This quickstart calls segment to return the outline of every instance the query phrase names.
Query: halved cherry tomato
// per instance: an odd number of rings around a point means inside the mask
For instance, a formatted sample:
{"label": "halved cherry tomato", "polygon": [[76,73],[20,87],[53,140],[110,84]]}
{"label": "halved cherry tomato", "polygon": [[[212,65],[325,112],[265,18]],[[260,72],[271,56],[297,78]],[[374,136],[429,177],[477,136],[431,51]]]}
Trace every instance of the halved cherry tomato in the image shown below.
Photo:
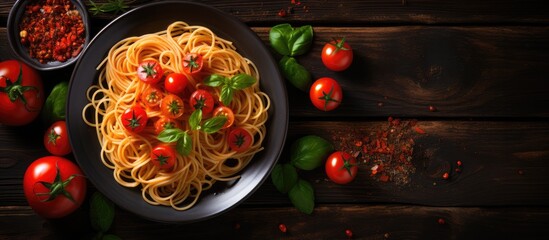
{"label": "halved cherry tomato", "polygon": [[159,106],[160,103],[164,95],[164,93],[159,89],[153,86],[149,86],[141,95],[141,101],[147,106],[153,108]]}
{"label": "halved cherry tomato", "polygon": [[322,62],[327,68],[333,71],[342,71],[348,68],[351,64],[353,60],[353,51],[349,44],[345,40],[345,38],[341,39],[336,39],[324,45],[321,55]]}
{"label": "halved cherry tomato", "polygon": [[155,133],[158,135],[161,132],[166,129],[180,128],[180,124],[175,120],[165,116],[162,116],[156,120],[154,124],[155,129]]}
{"label": "halved cherry tomato", "polygon": [[171,73],[166,76],[166,78],[164,82],[164,86],[166,90],[167,91],[175,94],[179,94],[183,92],[187,86],[189,80],[188,80],[187,76],[181,73]]}
{"label": "halved cherry tomato", "polygon": [[230,149],[237,152],[241,152],[245,151],[252,145],[253,139],[251,134],[246,129],[239,127],[232,129],[229,133],[228,138],[228,142]]}
{"label": "halved cherry tomato", "polygon": [[207,91],[202,89],[198,89],[191,94],[189,101],[189,103],[193,109],[194,110],[201,109],[203,114],[208,114],[212,112],[214,105],[214,100],[211,94]]}
{"label": "halved cherry tomato", "polygon": [[146,127],[148,119],[148,116],[146,112],[142,107],[135,105],[131,107],[125,110],[125,111],[121,116],[122,123],[123,125],[128,131],[138,133],[142,131]]}
{"label": "halved cherry tomato", "polygon": [[68,133],[65,121],[57,121],[50,126],[46,131],[43,138],[45,147],[47,151],[54,155],[61,156],[67,155],[73,151],[70,144],[69,139]]}
{"label": "halved cherry tomato", "polygon": [[183,102],[181,98],[174,94],[167,94],[163,99],[160,106],[161,107],[161,111],[163,115],[174,119],[179,117],[183,115],[184,111],[184,107]]}
{"label": "halved cherry tomato", "polygon": [[325,166],[325,170],[327,175],[330,180],[338,184],[346,184],[352,181],[356,176],[358,169],[356,159],[349,154],[345,152],[340,151],[336,151],[329,156],[326,162]]}
{"label": "halved cherry tomato", "polygon": [[333,110],[339,106],[341,102],[343,97],[342,90],[338,82],[330,77],[324,77],[319,79],[314,82],[310,89],[310,99],[313,105],[317,108],[324,111],[329,111]]}
{"label": "halved cherry tomato", "polygon": [[164,72],[161,66],[157,61],[153,60],[145,60],[139,64],[137,71],[138,78],[146,83],[153,84],[155,84],[159,82],[163,76],[163,72]]}
{"label": "halved cherry tomato", "polygon": [[160,168],[160,169],[169,171],[172,170],[176,160],[176,154],[175,150],[171,147],[166,145],[158,145],[152,150],[151,155],[151,159],[152,163]]}
{"label": "halved cherry tomato", "polygon": [[216,116],[225,116],[227,119],[225,123],[222,127],[222,129],[225,129],[231,126],[234,122],[235,117],[233,111],[229,108],[225,106],[220,106],[213,110],[213,115]]}
{"label": "halved cherry tomato", "polygon": [[201,54],[195,53],[189,53],[184,56],[183,61],[183,68],[185,73],[190,74],[194,74],[198,73],[202,70],[203,64],[203,57]]}

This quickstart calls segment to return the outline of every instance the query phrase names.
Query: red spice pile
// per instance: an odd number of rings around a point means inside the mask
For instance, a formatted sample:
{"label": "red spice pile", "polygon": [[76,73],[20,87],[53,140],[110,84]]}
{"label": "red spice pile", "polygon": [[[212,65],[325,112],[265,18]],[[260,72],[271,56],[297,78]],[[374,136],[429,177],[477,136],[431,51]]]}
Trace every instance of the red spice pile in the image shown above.
{"label": "red spice pile", "polygon": [[78,55],[82,49],[85,41],[85,28],[82,17],[70,0],[40,0],[33,1],[26,6],[19,28],[20,31],[21,43],[28,48],[29,55],[42,63],[57,61],[63,62]]}
{"label": "red spice pile", "polygon": [[370,176],[374,179],[380,182],[393,182],[399,185],[403,185],[410,182],[410,175],[414,173],[416,169],[412,162],[413,149],[415,144],[414,137],[425,133],[417,124],[417,120],[403,121],[390,117],[386,125],[375,131],[368,133],[362,133],[355,129],[347,131],[344,133],[336,133],[332,134],[332,140],[336,149],[347,152],[355,157],[360,164],[360,169],[366,169],[370,172]]}

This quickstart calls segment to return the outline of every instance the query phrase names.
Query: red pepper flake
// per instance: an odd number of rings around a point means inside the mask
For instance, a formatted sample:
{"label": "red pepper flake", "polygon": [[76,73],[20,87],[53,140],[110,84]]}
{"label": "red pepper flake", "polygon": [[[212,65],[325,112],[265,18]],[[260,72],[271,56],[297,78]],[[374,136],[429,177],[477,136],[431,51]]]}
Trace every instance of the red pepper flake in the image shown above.
{"label": "red pepper flake", "polygon": [[345,231],[345,235],[349,238],[347,239],[351,239],[353,237],[353,233],[350,229],[346,229]]}
{"label": "red pepper flake", "polygon": [[77,56],[82,51],[85,40],[85,28],[82,17],[79,12],[75,7],[71,0],[37,0],[29,3],[26,7],[19,25],[20,41],[28,50],[29,56],[36,59],[42,63],[57,61],[64,62],[73,57]]}
{"label": "red pepper flake", "polygon": [[431,105],[428,107],[428,110],[431,112],[435,112],[439,110],[435,107],[436,106]]}
{"label": "red pepper flake", "polygon": [[462,161],[458,160],[456,163],[457,166],[460,167],[462,166]]}
{"label": "red pepper flake", "polygon": [[284,233],[288,232],[287,231],[287,228],[285,224],[281,223],[282,224],[278,224],[280,225],[278,226],[280,231]]}
{"label": "red pepper flake", "polygon": [[443,225],[446,223],[446,222],[444,218],[439,218],[437,221],[438,224]]}
{"label": "red pepper flake", "polygon": [[285,9],[280,9],[278,13],[278,16],[282,17],[286,17],[287,15],[287,14]]}
{"label": "red pepper flake", "polygon": [[389,233],[385,233],[384,236],[385,240],[386,239],[390,238],[390,234]]}
{"label": "red pepper flake", "polygon": [[390,182],[401,185],[409,183],[411,174],[415,172],[416,168],[412,163],[412,158],[415,141],[413,138],[418,135],[412,126],[417,124],[417,120],[409,121],[403,121],[397,118],[389,117],[386,125],[382,125],[379,129],[365,133],[360,131],[359,128],[350,128],[349,130],[335,131],[331,135],[336,149],[347,152],[352,155],[370,172],[369,176],[379,182]]}
{"label": "red pepper flake", "polygon": [[426,133],[425,130],[424,130],[420,127],[418,126],[416,126],[412,129],[415,129],[413,130],[420,134],[424,134]]}
{"label": "red pepper flake", "polygon": [[450,173],[446,172],[442,175],[442,178],[446,180],[449,179],[449,174]]}

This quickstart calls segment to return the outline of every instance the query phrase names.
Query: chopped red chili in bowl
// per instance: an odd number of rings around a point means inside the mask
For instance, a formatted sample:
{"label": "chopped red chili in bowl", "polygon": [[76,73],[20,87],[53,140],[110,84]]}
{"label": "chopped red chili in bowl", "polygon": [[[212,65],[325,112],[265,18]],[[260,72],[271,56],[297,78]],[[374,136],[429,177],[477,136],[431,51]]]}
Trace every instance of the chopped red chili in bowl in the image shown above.
{"label": "chopped red chili in bowl", "polygon": [[79,1],[73,0],[19,0],[12,8],[8,21],[8,31],[10,43],[18,55],[24,60],[36,68],[42,70],[56,69],[70,64],[75,61],[84,48],[89,39],[89,31],[87,28],[87,13],[85,9],[85,5]]}

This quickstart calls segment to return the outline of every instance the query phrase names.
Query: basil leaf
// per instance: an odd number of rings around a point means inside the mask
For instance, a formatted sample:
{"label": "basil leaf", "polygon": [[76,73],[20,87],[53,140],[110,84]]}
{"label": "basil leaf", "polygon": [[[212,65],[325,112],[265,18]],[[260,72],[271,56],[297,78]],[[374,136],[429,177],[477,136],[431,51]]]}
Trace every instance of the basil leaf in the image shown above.
{"label": "basil leaf", "polygon": [[273,27],[271,29],[269,33],[269,38],[271,45],[275,51],[282,55],[290,55],[290,50],[288,47],[288,41],[293,30],[293,29],[290,24],[286,23],[282,24],[280,24]]}
{"label": "basil leaf", "polygon": [[288,193],[289,190],[297,183],[298,179],[298,175],[296,170],[294,166],[288,163],[283,164],[276,164],[271,174],[271,178],[273,183],[279,192],[284,193]]}
{"label": "basil leaf", "polygon": [[205,121],[202,127],[202,130],[207,133],[209,134],[214,133],[220,130],[223,126],[227,120],[227,117],[225,116],[215,116],[217,117],[213,117]]}
{"label": "basil leaf", "polygon": [[310,48],[312,43],[313,37],[313,30],[310,25],[306,25],[300,27],[293,30],[288,40],[288,42],[289,56],[294,56],[301,55],[307,52]]}
{"label": "basil leaf", "polygon": [[284,56],[279,62],[279,67],[281,70],[284,77],[294,86],[299,89],[303,91],[308,92],[312,81],[311,78],[311,74],[306,69],[306,68],[299,64],[295,58],[291,57]]}
{"label": "basil leaf", "polygon": [[189,124],[192,130],[195,130],[200,129],[200,123],[202,119],[202,110],[198,109],[194,111],[193,112],[189,118]]}
{"label": "basil leaf", "polygon": [[231,78],[232,82],[231,84],[231,88],[239,90],[246,88],[253,85],[256,81],[257,80],[253,77],[247,74],[241,73],[243,74],[238,74],[234,76]]}
{"label": "basil leaf", "polygon": [[223,76],[216,74],[212,74],[204,79],[203,83],[208,86],[215,87],[217,87],[226,84],[227,80],[227,78]]}
{"label": "basil leaf", "polygon": [[179,153],[184,156],[188,156],[192,150],[192,139],[190,135],[187,132],[183,132],[180,139],[178,140],[176,144],[176,148]]}
{"label": "basil leaf", "polygon": [[108,199],[99,192],[95,192],[91,197],[90,204],[90,218],[93,229],[100,232],[104,232],[108,231],[112,224],[114,217],[115,211],[115,207],[113,202]]}
{"label": "basil leaf", "polygon": [[50,124],[56,121],[64,120],[66,115],[66,103],[68,95],[68,87],[69,83],[66,81],[62,81],[54,86],[44,103],[44,105],[41,113],[42,119],[46,124]]}
{"label": "basil leaf", "polygon": [[314,197],[314,191],[310,183],[305,180],[299,179],[296,184],[292,187],[288,193],[290,200],[295,207],[300,211],[307,214],[311,214],[313,211],[315,203],[314,202],[315,198]]}
{"label": "basil leaf", "polygon": [[311,170],[316,168],[322,165],[328,155],[329,154],[334,151],[332,144],[326,140],[318,136],[314,135],[309,135],[301,138],[295,141],[292,145],[290,152],[290,162],[296,167],[300,169],[307,170]]}
{"label": "basil leaf", "polygon": [[181,136],[182,133],[184,133],[183,130],[177,128],[174,128],[170,129],[165,129],[161,132],[159,134],[157,137],[158,140],[165,143],[170,143],[178,141]]}
{"label": "basil leaf", "polygon": [[227,85],[225,85],[221,88],[220,99],[225,106],[228,106],[232,100],[233,99],[233,95],[234,89]]}

